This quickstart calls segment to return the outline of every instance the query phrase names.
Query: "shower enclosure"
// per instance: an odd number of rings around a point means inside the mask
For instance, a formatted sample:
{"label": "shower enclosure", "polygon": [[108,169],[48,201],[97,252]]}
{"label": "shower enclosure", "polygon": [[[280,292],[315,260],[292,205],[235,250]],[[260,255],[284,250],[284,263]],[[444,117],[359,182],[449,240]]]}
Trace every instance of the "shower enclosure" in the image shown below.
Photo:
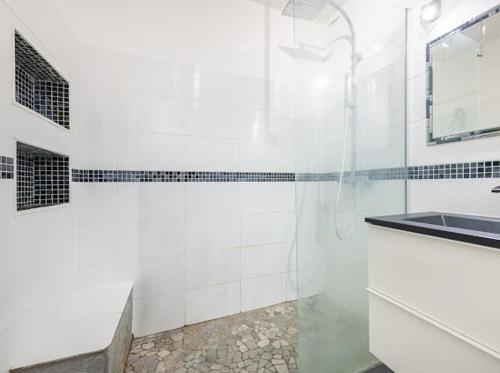
{"label": "shower enclosure", "polygon": [[295,60],[296,118],[296,204],[299,329],[299,355],[300,371],[310,373],[345,373],[364,372],[378,364],[377,359],[369,353],[368,340],[369,335],[367,281],[368,275],[367,230],[364,217],[406,212],[406,46],[407,24],[406,10],[390,0],[290,0],[282,14],[294,17],[295,47],[282,49]]}

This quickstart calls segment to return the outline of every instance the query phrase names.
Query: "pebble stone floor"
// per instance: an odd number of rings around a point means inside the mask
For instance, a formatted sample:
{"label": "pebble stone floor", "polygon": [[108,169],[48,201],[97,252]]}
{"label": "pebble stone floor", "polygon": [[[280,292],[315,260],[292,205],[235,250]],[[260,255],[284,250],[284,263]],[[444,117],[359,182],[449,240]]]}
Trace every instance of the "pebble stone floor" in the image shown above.
{"label": "pebble stone floor", "polygon": [[126,372],[155,373],[165,372],[182,373],[214,372],[265,373],[271,372],[286,373],[297,373],[297,330],[296,321],[297,311],[295,302],[290,302],[198,324],[135,339],[132,344],[127,365]]}

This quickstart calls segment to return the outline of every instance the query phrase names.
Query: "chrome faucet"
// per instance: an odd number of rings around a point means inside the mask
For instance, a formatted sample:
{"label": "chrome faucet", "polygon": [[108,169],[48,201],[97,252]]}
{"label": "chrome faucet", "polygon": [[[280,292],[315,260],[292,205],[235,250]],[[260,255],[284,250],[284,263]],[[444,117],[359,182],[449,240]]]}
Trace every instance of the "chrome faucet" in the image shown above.
{"label": "chrome faucet", "polygon": [[495,187],[490,191],[493,193],[500,193],[500,186],[497,186]]}

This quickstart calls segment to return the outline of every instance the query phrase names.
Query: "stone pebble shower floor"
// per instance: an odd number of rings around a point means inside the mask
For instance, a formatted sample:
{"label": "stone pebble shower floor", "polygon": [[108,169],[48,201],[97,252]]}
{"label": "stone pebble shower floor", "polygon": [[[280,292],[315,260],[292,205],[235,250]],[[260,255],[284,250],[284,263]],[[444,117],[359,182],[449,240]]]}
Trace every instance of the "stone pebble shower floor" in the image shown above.
{"label": "stone pebble shower floor", "polygon": [[166,372],[181,373],[220,372],[297,373],[297,310],[295,301],[273,306],[181,328],[135,339],[132,344],[125,372],[156,373]]}

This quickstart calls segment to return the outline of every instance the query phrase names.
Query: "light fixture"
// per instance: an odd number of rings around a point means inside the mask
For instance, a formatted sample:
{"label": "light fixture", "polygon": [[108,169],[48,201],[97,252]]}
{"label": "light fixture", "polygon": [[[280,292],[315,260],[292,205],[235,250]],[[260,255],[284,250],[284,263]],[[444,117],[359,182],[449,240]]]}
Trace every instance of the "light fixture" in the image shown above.
{"label": "light fixture", "polygon": [[421,22],[424,23],[429,23],[433,22],[439,18],[441,14],[441,0],[432,0],[432,1],[425,5],[421,7]]}

